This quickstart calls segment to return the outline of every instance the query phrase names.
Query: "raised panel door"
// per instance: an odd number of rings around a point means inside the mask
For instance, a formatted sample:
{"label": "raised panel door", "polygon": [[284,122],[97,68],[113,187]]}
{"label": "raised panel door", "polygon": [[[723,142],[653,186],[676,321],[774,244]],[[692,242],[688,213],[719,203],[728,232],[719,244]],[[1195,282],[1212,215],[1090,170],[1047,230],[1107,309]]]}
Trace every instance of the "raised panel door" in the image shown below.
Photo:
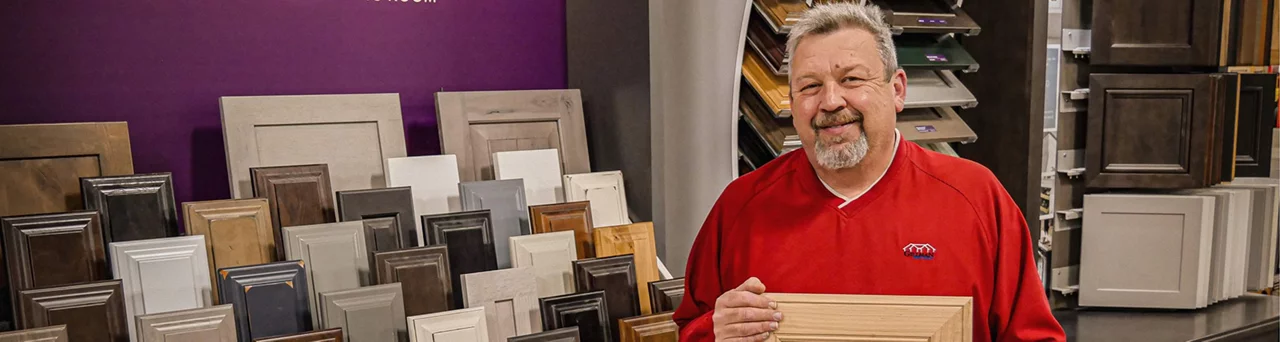
{"label": "raised panel door", "polygon": [[134,173],[127,123],[123,122],[102,122],[98,123],[80,123],[13,125],[0,125],[0,216],[8,216],[75,211],[83,208],[80,178],[87,177],[126,175]]}
{"label": "raised panel door", "polygon": [[580,92],[575,89],[562,90],[541,90],[462,92],[439,92],[435,94],[441,137],[442,153],[457,155],[460,179],[465,182],[493,179],[491,154],[495,152],[554,148],[559,150],[564,173],[581,173],[590,171]]}
{"label": "raised panel door", "polygon": [[543,330],[547,331],[569,327],[577,327],[582,341],[609,341],[613,339],[612,328],[608,323],[610,320],[604,291],[584,291],[576,293],[539,299],[539,307],[542,314]]}
{"label": "raised panel door", "polygon": [[634,317],[621,320],[619,324],[620,334],[620,340],[623,342],[678,342],[679,337],[678,327],[672,318],[673,314],[669,312],[644,316]]}
{"label": "raised panel door", "polygon": [[336,194],[340,221],[351,221],[364,220],[365,238],[369,252],[385,251],[418,246],[412,191],[409,187],[340,191]]}
{"label": "raised panel door", "polygon": [[1277,104],[1275,95],[1277,74],[1240,74],[1239,108],[1239,121],[1235,159],[1235,177],[1269,177],[1273,166],[1272,161],[1273,131],[1276,126],[1276,114]]}
{"label": "raised panel door", "polygon": [[448,250],[450,278],[452,286],[452,308],[463,308],[465,303],[462,293],[461,275],[465,274],[496,270],[497,266],[494,251],[494,244],[490,213],[487,209],[464,212],[421,216],[422,226],[430,244],[447,246]]}
{"label": "raised panel door", "polygon": [[630,224],[629,212],[626,200],[625,188],[621,171],[608,171],[585,174],[564,175],[565,200],[570,202],[587,201],[591,204],[592,221],[595,227],[613,226],[617,225]]}
{"label": "raised panel door", "polygon": [[7,268],[8,292],[3,297],[6,302],[2,314],[10,321],[18,319],[22,312],[18,308],[18,294],[24,290],[110,279],[110,271],[106,262],[105,250],[100,230],[98,213],[91,211],[79,211],[70,213],[40,214],[0,218],[0,229],[3,233],[4,253]]}
{"label": "raised panel door", "polygon": [[[268,263],[276,260],[276,246],[268,200],[260,198],[237,200],[223,200],[183,203],[186,231],[190,235],[202,235],[205,240],[210,279],[216,279],[216,270],[221,268]],[[213,295],[213,301],[217,301],[216,291]]]}
{"label": "raised panel door", "polygon": [[[387,179],[388,187],[410,186],[413,199],[414,212],[419,215],[445,213],[463,210],[460,201],[458,186],[460,182],[456,156],[452,155],[437,155],[433,156],[419,156],[388,159]],[[421,230],[416,228],[417,222],[415,217],[414,223],[419,245],[425,245],[425,237],[421,236]]]}
{"label": "raised panel door", "polygon": [[321,164],[251,168],[253,196],[268,199],[275,238],[277,258],[284,258],[283,242],[281,233],[283,227],[336,222],[333,197],[327,165]]}
{"label": "raised panel door", "polygon": [[541,331],[536,282],[531,268],[513,268],[507,269],[467,274],[461,276],[464,298],[467,307],[484,307],[491,342],[504,342],[510,337]]}
{"label": "raised panel door", "polygon": [[581,341],[577,327],[567,327],[554,330],[546,331],[530,334],[512,337],[505,340],[508,342],[577,342]]}
{"label": "raised panel door", "polygon": [[356,221],[303,226],[288,227],[284,229],[286,255],[288,260],[300,260],[306,264],[306,277],[308,281],[309,301],[312,305],[313,326],[319,326],[319,311],[314,307],[320,303],[319,293],[357,288],[369,284],[369,266],[363,223]]}
{"label": "raised panel door", "polygon": [[409,317],[406,320],[410,330],[410,342],[489,342],[488,329],[484,308],[477,307]]}
{"label": "raised panel door", "polygon": [[815,340],[878,341],[890,335],[902,341],[957,342],[967,342],[972,340],[974,327],[972,321],[973,311],[971,297],[923,296],[835,295],[766,293],[765,296],[777,303],[777,310],[783,313],[784,319],[765,341],[811,341]]}
{"label": "raised panel door", "polygon": [[27,329],[0,333],[0,342],[69,342],[66,324],[46,327]]}
{"label": "raised panel door", "polygon": [[339,328],[333,328],[335,329],[320,330],[304,332],[288,335],[272,337],[255,340],[255,342],[343,342],[343,331]]}
{"label": "raised panel door", "polygon": [[18,322],[20,327],[27,329],[66,324],[69,341],[103,341],[122,342],[129,341],[127,326],[128,320],[125,316],[120,280],[109,280],[96,282],[24,290],[19,292],[18,309],[22,313]]}
{"label": "raised panel door", "polygon": [[558,150],[554,149],[541,149],[537,150],[528,150],[497,152],[493,153],[493,165],[495,180],[522,179],[526,194],[525,198],[529,205],[537,205],[563,202],[564,198],[562,177],[563,173],[560,164]]}
{"label": "raised panel door", "polygon": [[98,211],[101,218],[105,243],[177,236],[181,234],[177,222],[176,206],[174,198],[171,174],[162,173],[86,178],[81,179],[83,195],[86,209]]}
{"label": "raised panel door", "polygon": [[403,301],[404,296],[400,283],[392,283],[346,290],[329,292],[320,294],[320,302],[315,305],[319,308],[322,328],[341,328],[348,342],[381,342],[404,341],[408,339],[406,327],[406,318]]}
{"label": "raised panel door", "polygon": [[[499,153],[549,149],[558,151],[560,147],[560,132],[557,124],[546,122],[539,123],[513,123],[474,125],[470,127],[471,147],[474,153],[471,161],[478,173],[476,180],[484,180],[501,179],[498,170],[496,156]],[[555,167],[560,168],[558,159]]]}
{"label": "raised panel door", "polygon": [[1219,0],[1098,0],[1093,3],[1090,64],[1099,65],[1184,66],[1219,66],[1223,1]]}
{"label": "raised panel door", "polygon": [[304,263],[300,261],[284,261],[272,263],[219,269],[218,287],[220,304],[232,304],[235,316],[237,336],[240,342],[248,342],[258,338],[293,334],[312,330],[312,320],[309,299],[308,283]]}
{"label": "raised panel door", "polygon": [[590,203],[586,201],[534,206],[529,206],[529,215],[533,234],[560,231],[574,231],[579,259],[595,257],[594,237],[591,232],[593,228],[591,217]]}
{"label": "raised panel door", "polygon": [[[641,310],[639,302],[635,272],[635,265],[632,254],[581,260],[574,261],[574,274],[577,288],[581,291],[590,291],[599,290],[604,291],[608,310],[610,331],[618,331],[618,320],[639,315]],[[610,335],[610,341],[617,341],[617,335]]]}
{"label": "raised panel door", "polygon": [[513,267],[530,267],[536,282],[537,294],[539,298],[561,295],[575,292],[573,275],[572,262],[578,259],[574,239],[574,232],[564,231],[521,236],[511,237],[511,263]]}
{"label": "raised panel door", "polygon": [[400,283],[404,294],[404,311],[407,316],[414,316],[423,314],[447,311],[451,309],[452,295],[452,287],[448,248],[445,244],[394,251],[375,253],[373,267],[375,283],[380,284]]}
{"label": "raised panel door", "polygon": [[652,311],[656,313],[675,311],[683,300],[685,288],[684,278],[679,278],[655,281],[648,284],[650,295]]}
{"label": "raised panel door", "polygon": [[137,342],[237,342],[234,312],[230,304],[137,316],[136,320]]}
{"label": "raised panel door", "polygon": [[492,217],[492,224],[495,249],[495,256],[499,268],[508,268],[512,267],[508,250],[509,237],[531,234],[528,207],[526,203],[523,180],[517,179],[460,183],[459,187],[463,210],[467,211],[485,209],[489,210]]}
{"label": "raised panel door", "polygon": [[[116,278],[122,281],[125,316],[128,321],[139,315],[205,307],[212,304],[211,298],[212,286],[209,276],[205,240],[203,236],[185,236],[181,237],[110,243],[112,269]],[[129,334],[135,341],[139,336],[134,325],[129,324]]]}
{"label": "raised panel door", "polygon": [[596,228],[593,232],[595,239],[596,257],[605,257],[630,255],[634,257],[636,283],[641,314],[648,314],[652,313],[648,283],[659,280],[660,276],[657,265],[657,254],[652,221],[632,224],[619,226]]}

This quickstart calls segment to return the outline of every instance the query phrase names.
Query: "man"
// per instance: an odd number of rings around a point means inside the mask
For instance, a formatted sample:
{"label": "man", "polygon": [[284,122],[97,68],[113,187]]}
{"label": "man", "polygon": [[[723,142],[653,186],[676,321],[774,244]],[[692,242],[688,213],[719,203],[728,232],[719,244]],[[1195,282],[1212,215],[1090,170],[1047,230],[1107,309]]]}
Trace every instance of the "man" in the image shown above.
{"label": "man", "polygon": [[730,183],[714,206],[694,243],[687,269],[686,297],[673,317],[680,326],[681,341],[762,341],[786,319],[762,292],[797,293],[972,296],[974,341],[1064,341],[1063,330],[1051,315],[1034,262],[1027,225],[1021,212],[989,170],[975,163],[935,153],[903,140],[896,130],[896,113],[903,110],[907,91],[905,73],[898,68],[890,30],[877,6],[841,3],[814,7],[792,28],[786,50],[791,57],[790,78],[793,121],[804,146]]}

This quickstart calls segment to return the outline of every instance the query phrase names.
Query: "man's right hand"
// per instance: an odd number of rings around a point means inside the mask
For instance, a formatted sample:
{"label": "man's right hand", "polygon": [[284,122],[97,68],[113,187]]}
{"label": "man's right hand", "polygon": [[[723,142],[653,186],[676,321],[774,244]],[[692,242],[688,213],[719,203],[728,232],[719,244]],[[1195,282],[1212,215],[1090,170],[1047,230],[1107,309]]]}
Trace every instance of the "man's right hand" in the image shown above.
{"label": "man's right hand", "polygon": [[776,330],[783,315],[776,310],[776,304],[762,295],[765,291],[765,287],[758,278],[752,277],[747,280],[738,287],[723,294],[717,299],[713,315],[713,324],[716,341],[735,342],[762,341],[768,338],[769,334]]}

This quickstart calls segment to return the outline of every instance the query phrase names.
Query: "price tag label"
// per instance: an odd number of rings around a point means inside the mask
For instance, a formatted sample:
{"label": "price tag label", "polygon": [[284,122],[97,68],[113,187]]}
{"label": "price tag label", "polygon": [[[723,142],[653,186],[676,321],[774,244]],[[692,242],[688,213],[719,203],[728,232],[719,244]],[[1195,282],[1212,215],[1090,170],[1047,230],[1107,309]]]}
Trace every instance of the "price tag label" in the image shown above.
{"label": "price tag label", "polygon": [[925,56],[929,62],[933,62],[938,63],[947,62],[948,60],[946,56],[942,54],[926,54]]}

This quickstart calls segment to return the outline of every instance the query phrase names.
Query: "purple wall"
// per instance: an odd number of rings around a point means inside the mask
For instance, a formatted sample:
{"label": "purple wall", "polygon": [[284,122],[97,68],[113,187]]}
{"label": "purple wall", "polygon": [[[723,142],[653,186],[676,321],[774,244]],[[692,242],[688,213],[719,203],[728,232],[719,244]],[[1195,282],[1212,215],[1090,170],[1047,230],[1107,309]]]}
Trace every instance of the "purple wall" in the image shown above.
{"label": "purple wall", "polygon": [[58,1],[0,0],[0,124],[117,121],[129,122],[135,172],[173,172],[177,202],[229,198],[229,189],[218,105],[219,96],[393,92],[400,94],[409,156],[439,153],[433,94],[441,89],[452,91],[565,88],[565,0],[409,0],[405,2],[362,0],[96,0]]}

